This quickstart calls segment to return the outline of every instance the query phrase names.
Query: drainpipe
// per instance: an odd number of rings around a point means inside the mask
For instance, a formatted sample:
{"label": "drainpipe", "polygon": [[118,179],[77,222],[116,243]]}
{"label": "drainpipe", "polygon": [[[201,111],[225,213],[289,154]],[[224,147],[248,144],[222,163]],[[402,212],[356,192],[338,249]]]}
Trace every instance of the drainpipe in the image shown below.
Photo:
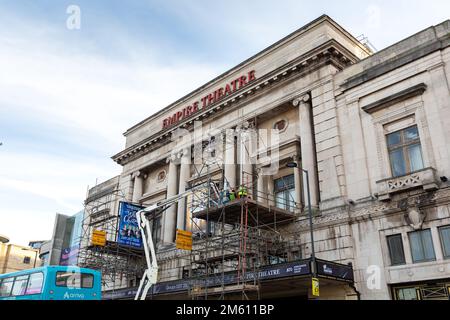
{"label": "drainpipe", "polygon": [[361,299],[360,295],[361,296],[360,292],[356,289],[355,285],[353,282],[349,284],[350,288],[352,288],[356,294],[357,296],[357,300],[361,300]]}
{"label": "drainpipe", "polygon": [[[353,289],[357,296],[357,300],[361,300],[361,296],[360,292],[356,289],[354,282],[351,282],[349,285],[349,287]],[[353,266],[352,262],[349,262],[348,265],[352,267],[352,271],[353,270]]]}

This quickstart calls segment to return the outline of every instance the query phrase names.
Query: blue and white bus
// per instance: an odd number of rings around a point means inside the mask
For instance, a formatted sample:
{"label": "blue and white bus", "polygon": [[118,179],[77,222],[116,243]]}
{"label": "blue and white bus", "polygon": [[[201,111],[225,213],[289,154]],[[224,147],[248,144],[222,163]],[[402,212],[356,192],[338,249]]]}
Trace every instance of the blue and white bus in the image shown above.
{"label": "blue and white bus", "polygon": [[48,266],[0,275],[0,300],[101,300],[101,274],[99,271],[71,266]]}

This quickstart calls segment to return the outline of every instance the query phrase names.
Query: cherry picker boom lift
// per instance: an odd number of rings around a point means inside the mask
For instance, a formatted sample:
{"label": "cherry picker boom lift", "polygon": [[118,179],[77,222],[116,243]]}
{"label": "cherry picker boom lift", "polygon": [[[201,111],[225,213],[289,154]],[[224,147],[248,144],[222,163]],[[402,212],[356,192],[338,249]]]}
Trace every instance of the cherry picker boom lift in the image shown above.
{"label": "cherry picker boom lift", "polygon": [[[165,211],[180,200],[186,197],[194,192],[198,189],[205,188],[205,185],[199,185],[184,192],[159,202],[136,212],[136,215],[139,228],[141,232],[147,268],[144,272],[143,277],[141,280],[134,300],[145,300],[145,299],[150,288],[157,282],[158,270],[158,266],[156,256],[156,252],[152,236],[149,217],[154,216]],[[216,194],[218,191],[216,186],[211,181],[211,186]]]}

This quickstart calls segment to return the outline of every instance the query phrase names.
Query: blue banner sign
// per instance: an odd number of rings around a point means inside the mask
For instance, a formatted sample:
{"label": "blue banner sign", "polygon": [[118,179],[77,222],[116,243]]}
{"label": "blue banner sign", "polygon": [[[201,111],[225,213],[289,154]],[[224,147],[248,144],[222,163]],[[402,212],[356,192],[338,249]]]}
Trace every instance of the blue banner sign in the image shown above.
{"label": "blue banner sign", "polygon": [[137,220],[136,216],[136,212],[144,208],[144,207],[125,202],[120,202],[119,209],[120,222],[119,223],[118,239],[117,240],[118,244],[129,246],[137,248],[142,248],[142,239]]}
{"label": "blue banner sign", "polygon": [[316,260],[317,266],[317,273],[322,276],[345,280],[350,281],[354,281],[354,276],[352,267],[348,265],[344,265],[328,261]]}
{"label": "blue banner sign", "polygon": [[[261,268],[258,272],[258,276],[261,281],[283,278],[301,276],[311,276],[311,259],[304,260],[267,266]],[[222,275],[214,275],[202,280],[194,279],[183,279],[157,283],[151,288],[149,294],[173,293],[187,291],[196,284],[211,287],[220,286],[222,282]],[[316,259],[317,274],[321,277],[326,276],[326,277],[333,278],[338,281],[353,282],[353,270],[351,265],[345,265],[333,262]],[[110,292],[104,292],[103,299],[128,299],[133,298],[137,291],[137,288],[126,288],[128,289],[117,290]],[[237,279],[237,272],[229,272],[224,274],[223,281],[225,285],[236,283]],[[249,280],[255,277],[256,272],[249,272],[245,275]]]}
{"label": "blue banner sign", "polygon": [[[272,279],[296,276],[303,276],[311,274],[310,263],[310,259],[290,263],[267,266],[260,269],[258,273],[259,280],[268,280]],[[158,283],[153,286],[151,290],[152,294],[170,293],[190,290],[189,289],[199,280],[193,279],[182,279],[171,281]],[[111,293],[107,292],[103,294],[103,299],[119,299],[130,298],[134,296],[136,292],[136,289],[125,289],[123,290],[117,290]],[[206,279],[208,288],[221,285],[222,281],[222,275],[217,276],[211,276]],[[225,285],[232,284],[237,282],[237,273],[234,272],[224,274],[223,281]],[[250,280],[254,278],[256,274],[255,272],[247,272],[246,277]],[[204,280],[201,280],[203,286],[205,285]]]}

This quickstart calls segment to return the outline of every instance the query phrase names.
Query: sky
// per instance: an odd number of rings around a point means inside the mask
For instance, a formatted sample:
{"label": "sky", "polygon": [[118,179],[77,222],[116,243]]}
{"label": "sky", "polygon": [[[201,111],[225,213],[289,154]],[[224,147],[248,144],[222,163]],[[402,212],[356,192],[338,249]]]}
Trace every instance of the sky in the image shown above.
{"label": "sky", "polygon": [[[279,0],[275,1],[197,0],[188,1],[166,0],[157,1],[81,0],[0,0],[0,234],[8,236],[12,243],[25,245],[31,240],[45,240],[51,238],[56,213],[72,215],[82,210],[87,188],[121,173],[121,167],[111,160],[111,156],[121,151],[126,143],[122,133],[135,124],[321,15],[326,13],[355,36],[365,35],[378,51],[432,25],[437,24],[449,18],[450,4],[449,0],[410,1],[327,1]],[[67,28],[72,12],[66,13],[70,4],[80,7],[80,28]]]}

